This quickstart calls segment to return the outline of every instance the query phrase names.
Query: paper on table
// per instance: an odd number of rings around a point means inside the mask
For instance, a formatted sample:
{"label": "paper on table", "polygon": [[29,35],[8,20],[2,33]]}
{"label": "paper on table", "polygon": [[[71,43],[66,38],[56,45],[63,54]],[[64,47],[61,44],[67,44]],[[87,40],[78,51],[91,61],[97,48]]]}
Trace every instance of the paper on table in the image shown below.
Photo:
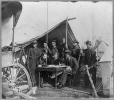
{"label": "paper on table", "polygon": [[50,67],[48,68],[53,67],[57,68],[62,67],[68,67],[66,65],[60,66],[62,65],[49,65],[46,67]]}

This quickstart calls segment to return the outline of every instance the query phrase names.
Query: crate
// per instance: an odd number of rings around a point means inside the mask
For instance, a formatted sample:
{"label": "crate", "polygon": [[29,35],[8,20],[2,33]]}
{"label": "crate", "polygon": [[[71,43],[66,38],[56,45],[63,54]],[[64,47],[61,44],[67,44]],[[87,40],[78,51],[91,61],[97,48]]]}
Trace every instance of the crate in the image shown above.
{"label": "crate", "polygon": [[2,60],[1,58],[2,62],[2,67],[6,67],[12,65],[13,58],[12,55],[12,51],[8,51],[6,52],[2,52]]}

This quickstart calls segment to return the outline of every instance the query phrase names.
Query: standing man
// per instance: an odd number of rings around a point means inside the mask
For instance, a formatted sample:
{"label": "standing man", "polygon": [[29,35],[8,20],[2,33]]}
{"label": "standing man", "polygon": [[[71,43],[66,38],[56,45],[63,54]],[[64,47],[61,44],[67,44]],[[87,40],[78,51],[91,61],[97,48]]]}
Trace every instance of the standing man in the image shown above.
{"label": "standing man", "polygon": [[74,42],[73,46],[72,53],[71,53],[74,58],[76,58],[77,62],[78,61],[80,52],[79,42],[77,41],[75,42]]}
{"label": "standing man", "polygon": [[43,47],[44,45],[42,52],[43,57],[44,57],[46,63],[46,59],[47,60],[47,64],[51,63],[50,62],[50,59],[51,51],[46,42],[44,42]]}
{"label": "standing man", "polygon": [[66,46],[66,40],[67,39],[63,38],[62,43],[61,43],[59,51],[60,55],[60,57],[59,55],[61,63],[64,63],[65,59],[65,50],[68,49],[70,49],[68,45],[68,48]]}
{"label": "standing man", "polygon": [[82,56],[81,51],[82,51],[79,46],[79,42],[77,40],[75,43],[74,41],[72,52],[71,51],[72,56],[76,59],[79,65],[79,68],[78,68],[75,78],[76,76],[76,80],[74,82],[76,83],[74,84],[80,86],[80,76],[81,74],[80,69],[82,61]]}
{"label": "standing man", "polygon": [[[88,67],[89,67],[96,63],[97,62],[96,57],[96,52],[92,49],[91,45],[91,41],[87,41],[86,43],[87,47],[88,48],[84,50],[85,54],[84,61],[84,65],[88,65]],[[96,68],[94,67],[89,70],[89,71],[92,76],[92,81],[93,79],[94,86],[96,86]],[[87,74],[86,72],[84,80],[85,82],[85,87],[88,88],[89,88],[89,86],[90,82]]]}
{"label": "standing man", "polygon": [[32,75],[33,83],[34,81],[33,86],[37,85],[36,84],[36,80],[35,76],[36,74],[35,73],[36,69],[39,64],[40,59],[41,55],[41,51],[38,47],[38,45],[37,41],[34,41],[33,44],[33,48],[30,48],[29,51],[28,58],[29,62],[28,60],[29,67]]}
{"label": "standing man", "polygon": [[66,45],[66,41],[65,38],[63,38],[62,43],[61,42],[59,53],[60,51],[60,57],[65,57],[65,50],[67,49]]}
{"label": "standing man", "polygon": [[51,56],[52,60],[51,59],[52,64],[54,64],[58,65],[59,63],[59,59],[58,61],[59,57],[59,53],[56,45],[56,41],[54,39],[52,42],[52,47],[51,54],[52,58]]}
{"label": "standing man", "polygon": [[65,84],[67,79],[67,74],[70,73],[74,75],[75,74],[76,74],[77,69],[78,71],[79,66],[75,58],[70,55],[70,50],[65,50],[65,54],[66,58],[65,65],[69,66],[62,72],[62,73],[58,83],[57,82],[58,88],[62,88]]}

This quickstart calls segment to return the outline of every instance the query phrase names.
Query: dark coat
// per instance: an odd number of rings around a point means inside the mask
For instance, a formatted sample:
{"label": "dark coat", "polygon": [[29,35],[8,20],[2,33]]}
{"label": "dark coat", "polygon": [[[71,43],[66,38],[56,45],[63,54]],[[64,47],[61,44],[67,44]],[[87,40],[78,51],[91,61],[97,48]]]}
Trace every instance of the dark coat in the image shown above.
{"label": "dark coat", "polygon": [[59,53],[57,47],[52,47],[51,54],[53,56],[56,54],[54,53]]}
{"label": "dark coat", "polygon": [[65,43],[61,43],[59,51],[60,55],[60,57],[65,57],[65,50],[68,49],[70,50],[70,48],[68,44],[68,48],[67,48]]}
{"label": "dark coat", "polygon": [[76,57],[77,62],[79,57],[80,52],[80,48],[73,47],[71,54],[75,59]]}
{"label": "dark coat", "polygon": [[[84,61],[84,65],[88,65],[88,67],[90,67],[97,62],[96,57],[96,52],[94,50],[90,49],[85,49],[84,52],[85,52]],[[92,79],[95,86],[96,84],[96,68],[94,67],[89,70],[90,74],[92,74]],[[85,79],[84,77],[85,83],[85,87],[89,87],[90,82],[87,74],[85,74]]]}
{"label": "dark coat", "polygon": [[84,65],[88,65],[89,67],[97,62],[96,57],[96,52],[92,49],[85,49],[84,52],[85,53],[84,60]]}
{"label": "dark coat", "polygon": [[73,57],[71,57],[71,58],[66,60],[65,63],[67,65],[71,67],[72,68],[72,72],[75,71],[77,71],[79,67],[77,60]]}
{"label": "dark coat", "polygon": [[65,57],[65,50],[67,49],[65,44],[61,43],[59,51],[60,55],[60,57]]}
{"label": "dark coat", "polygon": [[38,48],[30,48],[29,51],[28,58],[29,62],[29,66],[32,73],[34,74],[35,72],[35,70],[39,64],[40,59],[41,55],[41,50]]}
{"label": "dark coat", "polygon": [[42,51],[42,53],[47,53],[49,56],[51,54],[51,50],[49,48],[47,49],[48,48],[43,48]]}
{"label": "dark coat", "polygon": [[[42,51],[42,59],[45,53],[46,56],[47,54],[47,64],[51,64],[50,63],[51,57],[50,59],[51,54],[51,50],[49,48],[47,49],[48,48],[43,48]],[[45,58],[45,60],[46,60],[46,59]]]}

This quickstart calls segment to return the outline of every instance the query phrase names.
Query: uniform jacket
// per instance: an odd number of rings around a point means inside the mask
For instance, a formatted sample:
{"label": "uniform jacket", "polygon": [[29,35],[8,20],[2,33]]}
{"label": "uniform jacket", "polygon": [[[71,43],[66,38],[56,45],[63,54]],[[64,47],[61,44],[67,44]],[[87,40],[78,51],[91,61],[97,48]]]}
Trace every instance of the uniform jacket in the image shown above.
{"label": "uniform jacket", "polygon": [[53,57],[55,54],[56,53],[60,54],[59,53],[57,47],[52,47],[52,49],[51,53]]}
{"label": "uniform jacket", "polygon": [[48,48],[43,48],[42,52],[43,51],[45,53],[51,54],[51,50],[49,48],[47,49]]}
{"label": "uniform jacket", "polygon": [[71,54],[75,59],[76,57],[76,60],[78,60],[80,52],[80,48],[74,47],[73,48]]}
{"label": "uniform jacket", "polygon": [[60,56],[60,57],[64,57],[65,55],[65,50],[67,49],[65,44],[61,43],[60,50],[59,48]]}
{"label": "uniform jacket", "polygon": [[48,48],[47,50],[47,48],[43,48],[42,51],[42,57],[45,53],[47,56],[48,59],[51,54],[51,50]]}
{"label": "uniform jacket", "polygon": [[85,49],[84,52],[85,54],[84,59],[84,63],[86,66],[86,63],[89,67],[97,62],[96,57],[96,52],[92,49]]}
{"label": "uniform jacket", "polygon": [[66,59],[65,64],[71,67],[72,69],[72,71],[77,71],[77,70],[79,67],[77,60],[73,57],[69,58],[71,59]]}
{"label": "uniform jacket", "polygon": [[31,48],[30,47],[28,56],[29,64],[29,68],[30,66],[32,73],[36,68],[38,66],[41,55],[41,50],[38,48]]}

